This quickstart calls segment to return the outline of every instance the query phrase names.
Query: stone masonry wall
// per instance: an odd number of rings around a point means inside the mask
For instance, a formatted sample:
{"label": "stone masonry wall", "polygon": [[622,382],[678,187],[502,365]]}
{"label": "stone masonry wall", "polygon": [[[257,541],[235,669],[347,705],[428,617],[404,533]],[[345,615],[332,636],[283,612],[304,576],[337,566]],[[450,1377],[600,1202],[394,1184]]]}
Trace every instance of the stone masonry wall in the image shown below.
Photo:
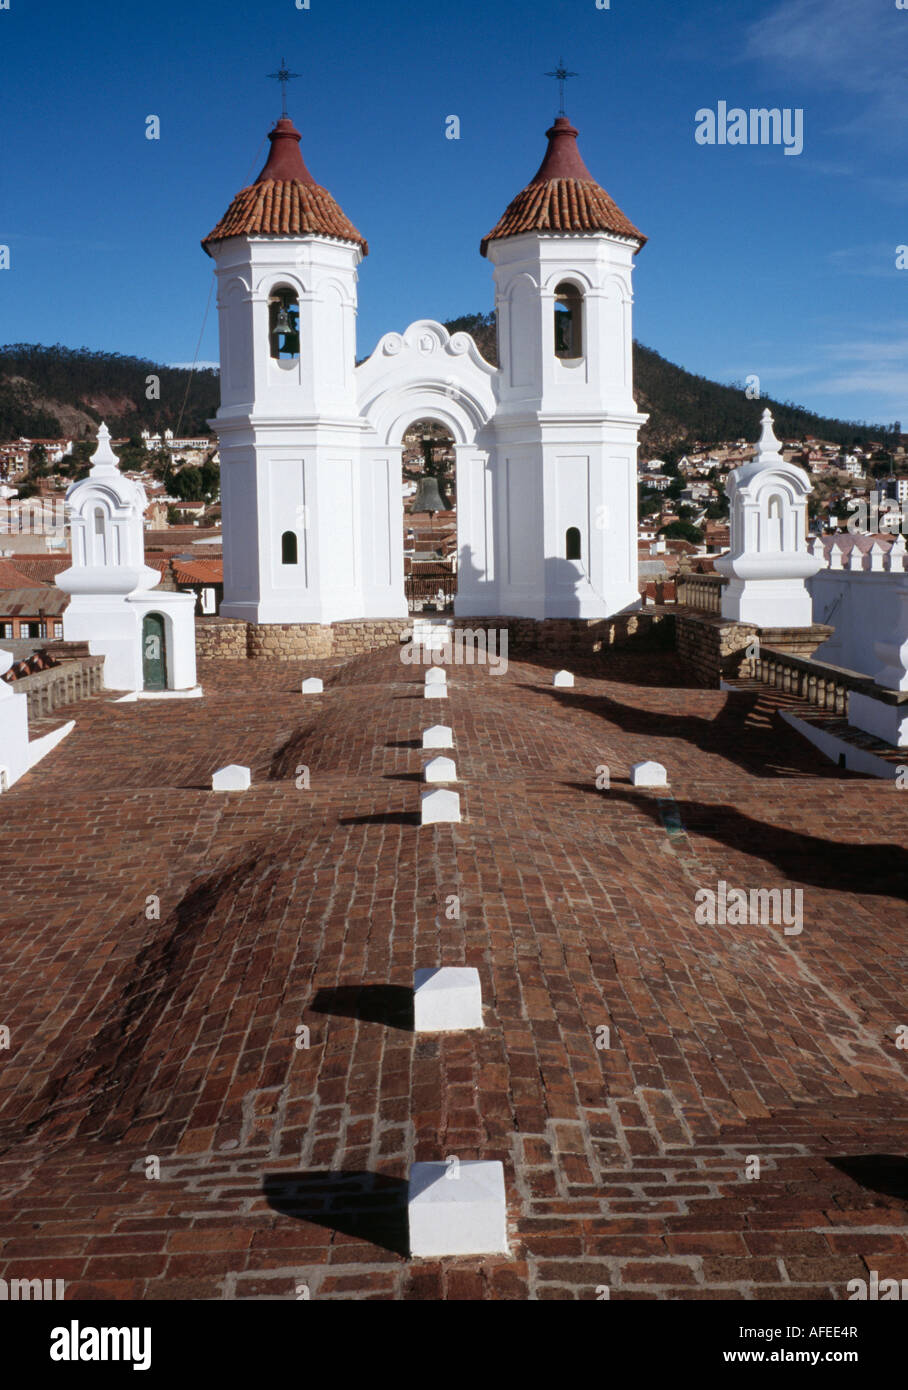
{"label": "stone masonry wall", "polygon": [[746,654],[747,647],[756,638],[759,643],[808,659],[829,634],[829,626],[818,624],[804,628],[760,628],[754,625],[739,623],[710,614],[680,609],[675,613],[675,642],[677,652],[689,676],[699,684],[715,688],[720,681],[752,676],[754,664]]}
{"label": "stone masonry wall", "polygon": [[746,647],[760,632],[756,626],[736,623],[710,614],[678,611],[675,616],[676,651],[689,677],[701,685],[716,688],[722,679],[733,679],[750,674],[750,664],[745,654]]}
{"label": "stone masonry wall", "polygon": [[[411,631],[412,618],[347,620],[330,625],[306,624],[250,624],[232,619],[205,617],[196,619],[196,651],[199,658],[240,659],[269,659],[349,657],[400,643],[401,635]],[[508,650],[513,653],[593,655],[614,645],[655,643],[662,645],[670,641],[670,622],[658,630],[667,615],[649,611],[602,620],[552,619],[541,621],[513,617],[455,618],[455,629],[508,631]]]}
{"label": "stone masonry wall", "polygon": [[247,624],[241,621],[216,617],[196,618],[195,628],[196,652],[198,658],[234,658],[245,659],[247,655]]}

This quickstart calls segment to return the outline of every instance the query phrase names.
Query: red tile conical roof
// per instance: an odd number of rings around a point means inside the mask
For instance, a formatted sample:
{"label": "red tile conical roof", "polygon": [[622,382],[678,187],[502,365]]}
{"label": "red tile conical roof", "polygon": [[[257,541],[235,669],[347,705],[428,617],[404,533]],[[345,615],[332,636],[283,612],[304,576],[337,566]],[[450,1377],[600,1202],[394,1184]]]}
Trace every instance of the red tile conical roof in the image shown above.
{"label": "red tile conical roof", "polygon": [[211,242],[242,235],[323,235],[351,242],[359,246],[364,256],[368,253],[368,244],[343,212],[331,194],[316,183],[304,163],[299,147],[301,137],[289,118],[282,116],[268,136],[271,146],[267,162],[254,183],[239,192],[220,221],[201,243],[208,254]]}
{"label": "red tile conical roof", "polygon": [[647,240],[621,211],[607,193],[594,179],[585,165],[576,142],[578,131],[565,116],[559,116],[547,132],[548,146],[545,156],[534,178],[511,202],[494,228],[481,242],[481,255],[486,256],[490,241],[534,231],[573,233],[609,232],[638,241],[638,251]]}

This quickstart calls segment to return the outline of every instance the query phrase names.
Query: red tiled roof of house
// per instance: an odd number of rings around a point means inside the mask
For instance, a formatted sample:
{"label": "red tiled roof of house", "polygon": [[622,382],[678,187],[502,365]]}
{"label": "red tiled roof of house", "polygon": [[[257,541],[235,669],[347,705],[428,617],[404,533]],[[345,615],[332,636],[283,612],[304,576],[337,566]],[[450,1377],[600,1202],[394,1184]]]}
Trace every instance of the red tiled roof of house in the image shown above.
{"label": "red tiled roof of house", "polygon": [[565,116],[559,116],[547,132],[549,145],[541,166],[532,180],[511,202],[494,228],[481,242],[481,255],[486,256],[490,241],[534,231],[573,233],[608,232],[637,241],[639,251],[647,239],[627,218],[587,169],[576,143],[577,130]]}
{"label": "red tiled roof of house", "polygon": [[24,568],[20,568],[18,562],[13,562],[6,558],[0,558],[0,589],[7,590],[14,590],[38,587],[43,581],[37,579]]}
{"label": "red tiled roof of house", "polygon": [[223,562],[219,559],[211,559],[184,561],[173,559],[172,564],[172,569],[174,577],[178,583],[191,584],[197,583],[212,584],[223,584]]}
{"label": "red tiled roof of house", "polygon": [[61,615],[70,602],[70,595],[53,586],[38,586],[33,583],[27,582],[20,586],[12,586],[0,589],[0,614],[5,620],[13,617],[34,618]]}
{"label": "red tiled roof of house", "polygon": [[68,554],[42,555],[23,555],[17,555],[13,563],[15,568],[31,582],[53,584],[57,575],[72,566],[72,556]]}
{"label": "red tiled roof of house", "polygon": [[306,167],[299,149],[300,134],[289,119],[284,116],[269,134],[271,148],[267,162],[255,182],[238,193],[225,214],[202,242],[203,249],[210,254],[209,247],[212,242],[240,235],[294,235],[313,234],[333,237],[358,244],[364,256],[368,254],[368,244],[343,212],[331,194],[314,180]]}

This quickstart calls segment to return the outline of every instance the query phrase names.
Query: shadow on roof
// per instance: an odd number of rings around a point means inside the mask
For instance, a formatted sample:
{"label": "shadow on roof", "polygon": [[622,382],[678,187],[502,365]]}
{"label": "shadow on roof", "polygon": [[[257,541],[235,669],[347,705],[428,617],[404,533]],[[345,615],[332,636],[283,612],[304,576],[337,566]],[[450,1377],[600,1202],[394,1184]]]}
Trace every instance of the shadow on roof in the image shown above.
{"label": "shadow on roof", "polygon": [[414,1026],[413,989],[402,986],[383,984],[379,985],[353,985],[319,989],[309,1007],[315,1013],[341,1017],[356,1018],[362,1021],[377,1023],[411,1032]]}
{"label": "shadow on roof", "polygon": [[827,1161],[863,1188],[908,1203],[908,1160],[904,1155],[884,1154],[866,1154],[833,1158]]}
{"label": "shadow on roof", "polygon": [[861,775],[838,768],[786,724],[776,710],[760,708],[761,691],[730,691],[720,712],[710,716],[678,715],[666,711],[641,709],[638,705],[618,700],[608,693],[594,694],[566,688],[542,687],[526,684],[522,688],[546,695],[564,708],[597,715],[613,723],[622,733],[639,735],[645,739],[681,739],[704,752],[724,759],[754,776],[770,778],[807,776],[866,780]]}
{"label": "shadow on roof", "polygon": [[[835,841],[755,819],[726,803],[712,805],[673,797],[674,832],[703,837],[745,855],[768,862],[794,884],[806,884],[826,890],[853,893],[863,897],[880,896],[902,900],[908,876],[908,850],[896,843]],[[584,784],[583,789],[596,795],[633,804],[662,826],[666,825],[667,808],[650,795],[615,785],[606,793]]]}
{"label": "shadow on roof", "polygon": [[315,1224],[403,1256],[409,1253],[407,1206],[408,1183],[404,1180],[366,1171],[322,1171],[312,1172],[281,1172],[264,1175],[263,1193],[270,1207],[285,1216]]}

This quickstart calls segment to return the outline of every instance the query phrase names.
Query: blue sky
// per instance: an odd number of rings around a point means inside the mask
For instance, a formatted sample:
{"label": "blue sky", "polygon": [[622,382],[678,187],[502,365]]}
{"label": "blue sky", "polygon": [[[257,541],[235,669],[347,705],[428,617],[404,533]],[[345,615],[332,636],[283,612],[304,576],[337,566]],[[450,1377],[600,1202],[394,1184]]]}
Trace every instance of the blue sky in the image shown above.
{"label": "blue sky", "polygon": [[[297,73],[288,101],[309,167],[371,243],[359,280],[358,355],[369,352],[380,335],[420,317],[446,318],[493,307],[491,265],[478,254],[479,240],[537,169],[557,102],[556,84],[544,75],[561,56],[580,75],[568,84],[567,104],[588,168],[650,240],[635,261],[635,336],[673,361],[722,382],[758,373],[764,392],[829,414],[908,425],[908,270],[896,270],[896,247],[908,243],[908,13],[890,0],[613,0],[607,10],[590,0],[395,0],[311,0],[307,11],[291,0],[170,0],[124,5],[118,0],[13,0],[0,17],[4,78],[0,95],[0,243],[11,247],[11,269],[0,272],[0,341],[53,341],[177,362],[194,360],[213,273],[198,243],[264,162],[267,132],[280,112],[279,88],[266,77],[285,58]],[[804,110],[805,152],[792,158],[773,146],[701,146],[694,141],[695,113],[722,100],[733,106],[793,107]],[[217,358],[216,311],[212,302],[198,357]],[[460,117],[461,140],[444,139],[445,117]],[[144,138],[148,114],[160,116],[161,140]]]}

